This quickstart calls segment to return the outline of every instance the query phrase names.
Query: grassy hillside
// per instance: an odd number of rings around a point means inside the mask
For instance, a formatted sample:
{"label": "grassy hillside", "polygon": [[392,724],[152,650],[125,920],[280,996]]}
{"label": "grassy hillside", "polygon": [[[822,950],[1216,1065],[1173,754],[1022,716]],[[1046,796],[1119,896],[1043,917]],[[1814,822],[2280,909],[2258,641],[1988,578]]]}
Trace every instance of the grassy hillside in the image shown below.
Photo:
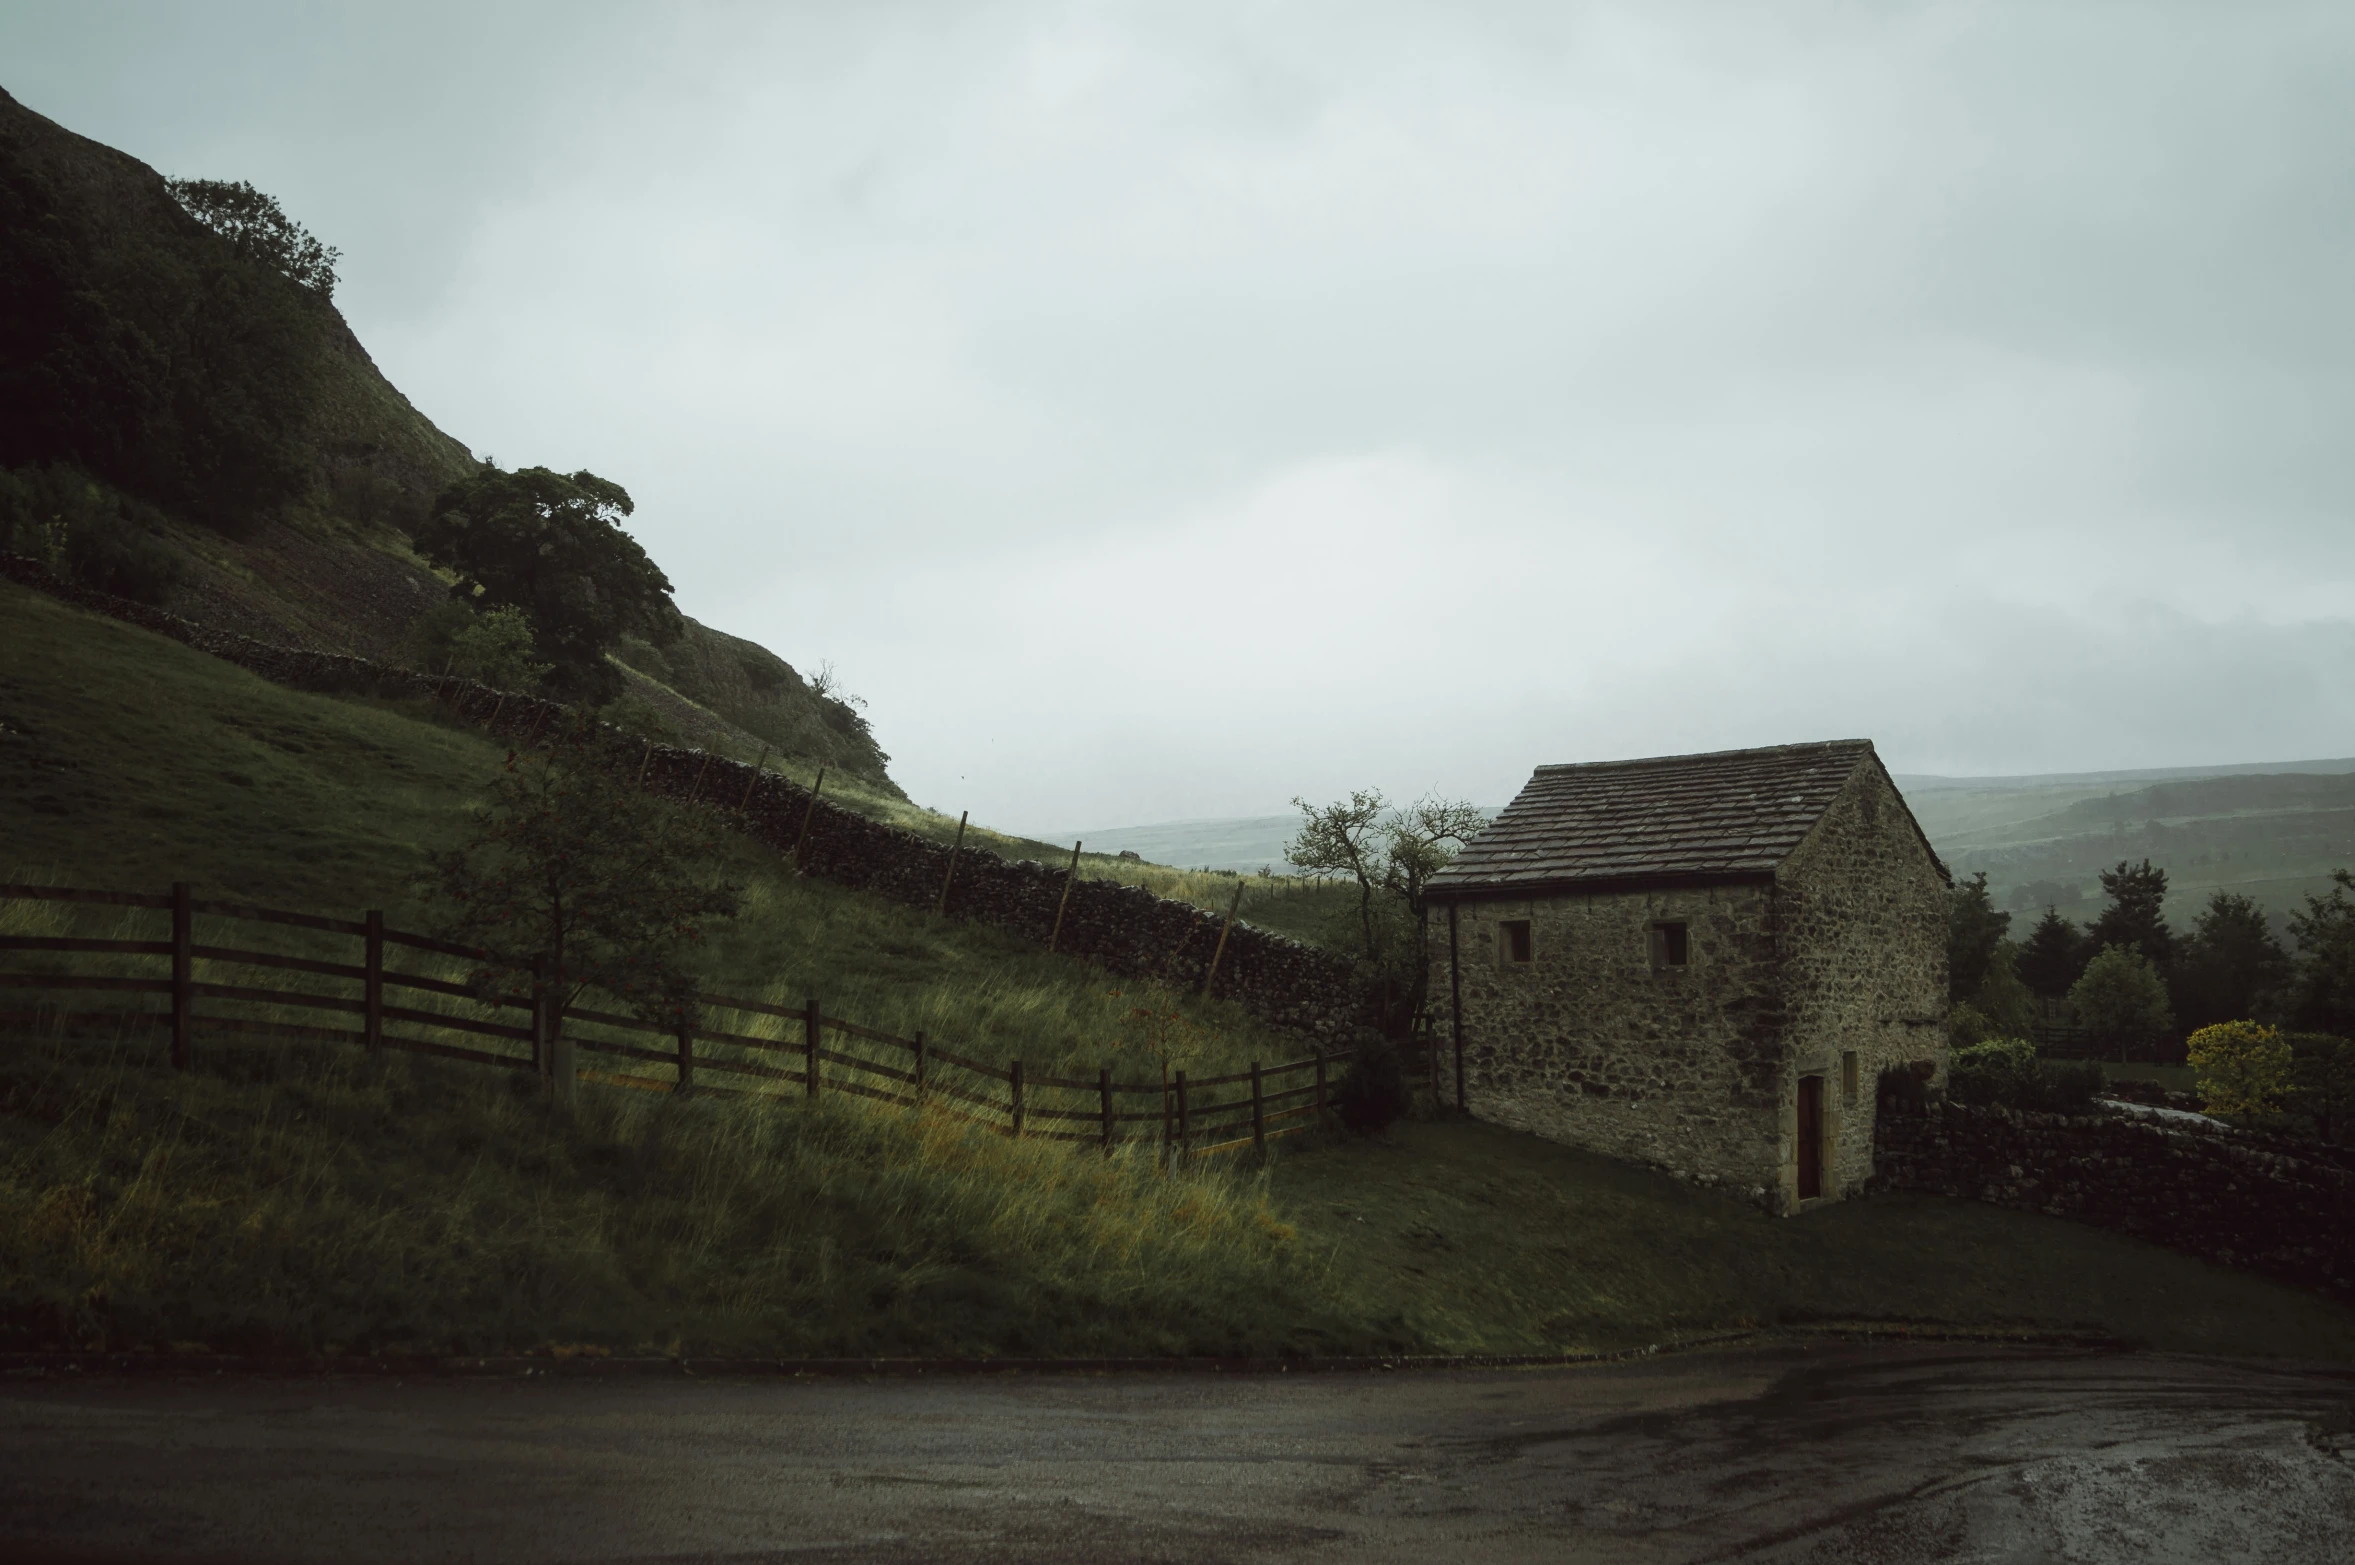
{"label": "grassy hillside", "polygon": [[[2190,1349],[2355,1357],[2355,1313],[2152,1248],[2028,1215],[1929,1200],[1867,1201],[1780,1222],[1640,1170],[1476,1124],[1410,1124],[1388,1141],[1286,1147],[1266,1170],[1221,1163],[1169,1178],[1142,1156],[1021,1143],[853,1100],[711,1101],[587,1087],[578,1119],[554,1117],[525,1082],[438,1062],[205,1039],[192,1076],[168,1073],[155,1035],[16,1023],[0,1028],[0,1332],[17,1343],[448,1350],[582,1346],[625,1352],[1296,1352],[1604,1347],[1717,1328],[1862,1320],[2093,1331]],[[10,824],[8,876],[137,888],[190,877],[212,892],[329,912],[377,905],[419,919],[406,878],[428,846],[447,840],[500,752],[431,712],[288,692],[154,636],[0,586],[0,819]],[[1096,972],[999,935],[794,878],[750,845],[739,862],[752,907],[708,954],[713,986],[791,999],[816,988],[838,1013],[1076,1075],[1106,1060],[1143,1072],[1122,1031],[1132,1003]],[[1183,1001],[1207,1063],[1287,1057],[1289,1047],[1227,1009]],[[0,921],[14,931],[38,914],[9,903]]]}
{"label": "grassy hillside", "polygon": [[[412,882],[430,850],[450,844],[463,829],[465,811],[506,753],[432,708],[347,701],[287,690],[165,639],[0,582],[0,816],[11,823],[0,879],[146,890],[186,878],[209,894],[347,916],[374,905],[408,928],[432,921]],[[714,930],[700,960],[715,991],[791,1004],[816,991],[838,1015],[905,1034],[924,1027],[946,1045],[990,1059],[1023,1058],[1042,1070],[1095,1069],[1128,1048],[1139,991],[1000,931],[951,921],[793,875],[772,851],[739,839],[731,869],[747,888],[745,915]],[[1230,1004],[1169,997],[1189,1017],[1202,1067],[1298,1058],[1299,1041],[1270,1034]]]}
{"label": "grassy hillside", "polygon": [[[182,209],[158,172],[122,153],[71,133],[0,92],[0,467],[47,483],[67,466],[104,486],[96,512],[71,525],[120,531],[117,511],[133,516],[126,547],[160,554],[179,578],[161,600],[178,614],[260,638],[407,662],[413,621],[445,598],[446,584],[410,551],[408,537],[442,487],[471,470],[475,459],[387,382],[329,298],[245,257]],[[845,773],[886,798],[899,796],[860,714],[819,694],[773,652],[689,620],[679,643],[631,655],[671,695],[654,698],[690,741],[760,745]],[[51,552],[16,530],[0,504],[0,549]],[[75,571],[80,552],[51,537],[52,563]]]}

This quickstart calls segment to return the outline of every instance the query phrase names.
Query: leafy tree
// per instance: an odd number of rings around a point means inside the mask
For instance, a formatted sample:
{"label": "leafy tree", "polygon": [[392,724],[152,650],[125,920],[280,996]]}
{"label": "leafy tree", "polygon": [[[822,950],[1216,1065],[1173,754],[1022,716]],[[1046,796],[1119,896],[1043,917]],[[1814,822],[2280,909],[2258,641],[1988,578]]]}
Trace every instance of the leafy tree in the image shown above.
{"label": "leafy tree", "polygon": [[1998,941],[1988,960],[1985,973],[1969,1000],[1969,1006],[1981,1016],[1992,1035],[2022,1038],[2030,1033],[2038,1016],[2035,997],[2017,974],[2020,946],[2008,939]]}
{"label": "leafy tree", "polygon": [[520,608],[506,605],[480,614],[452,637],[449,665],[453,672],[493,688],[505,690],[530,690],[550,672],[550,665],[534,660],[535,643],[529,621]]}
{"label": "leafy tree", "polygon": [[2249,897],[2226,892],[2214,893],[2191,933],[2179,946],[2171,984],[2179,1019],[2194,1028],[2269,1012],[2275,993],[2289,976],[2289,955],[2273,932],[2263,910]]}
{"label": "leafy tree", "polygon": [[2074,923],[2058,915],[2056,907],[2048,906],[2045,914],[2021,946],[2016,964],[2017,975],[2031,992],[2043,998],[2056,1000],[2065,996],[2086,967],[2083,936]]}
{"label": "leafy tree", "polygon": [[1957,882],[1949,893],[1947,943],[1951,1000],[1967,1000],[1977,992],[1986,979],[1997,948],[2009,929],[2011,914],[1994,909],[1988,889],[1987,875],[1983,870],[1967,880]]}
{"label": "leafy tree", "polygon": [[2355,876],[2343,869],[2334,872],[2334,884],[2328,896],[2308,895],[2305,911],[2292,914],[2288,923],[2298,955],[2290,992],[2289,1012],[2300,1026],[2342,1037],[2355,1036],[2355,897]]}
{"label": "leafy tree", "polygon": [[286,214],[278,201],[246,182],[170,179],[165,182],[172,195],[189,214],[229,242],[239,257],[264,264],[325,299],[332,297],[340,251],[324,245]]}
{"label": "leafy tree", "polygon": [[2164,918],[2163,906],[2168,875],[2146,859],[2136,866],[2122,861],[2112,870],[2100,872],[2100,884],[2109,901],[2088,931],[2090,943],[2097,949],[2116,945],[2139,951],[2153,967],[2163,972],[2170,966],[2174,952],[2174,938]]}
{"label": "leafy tree", "polygon": [[313,441],[320,378],[338,351],[317,295],[240,256],[184,218],[160,181],[108,169],[102,180],[62,133],[7,103],[0,103],[0,389],[0,466],[68,462],[129,495],[232,536],[314,488],[319,453]]}
{"label": "leafy tree", "polygon": [[1421,928],[1425,886],[1485,824],[1485,817],[1471,804],[1427,796],[1401,810],[1394,810],[1379,791],[1362,791],[1320,808],[1295,799],[1304,816],[1300,832],[1286,848],[1287,861],[1300,869],[1348,876],[1358,892],[1356,919],[1361,958],[1382,982],[1384,992],[1409,1018],[1422,1012],[1430,979]]}
{"label": "leafy tree", "polygon": [[1377,791],[1354,791],[1348,799],[1317,808],[1297,797],[1292,801],[1304,814],[1303,826],[1286,848],[1287,861],[1304,871],[1342,874],[1350,878],[1357,891],[1357,917],[1360,928],[1361,956],[1370,963],[1379,963],[1386,948],[1376,902],[1384,879],[1381,822],[1389,806],[1381,793]]}
{"label": "leafy tree", "polygon": [[675,1021],[688,1014],[695,987],[685,961],[707,920],[736,913],[741,889],[718,872],[719,836],[705,815],[672,807],[621,782],[598,751],[606,741],[592,720],[582,716],[568,723],[545,750],[510,754],[461,845],[433,856],[424,883],[444,908],[443,929],[449,939],[487,949],[489,957],[472,979],[486,993],[512,992],[528,982],[542,958],[554,993],[567,1003],[589,986],[605,990],[649,1020]]}
{"label": "leafy tree", "polygon": [[2211,1025],[2192,1034],[2187,1045],[2188,1062],[2198,1073],[2198,1085],[2206,1108],[2213,1114],[2262,1115],[2278,1112],[2292,1085],[2292,1046],[2274,1030],[2243,1019]]}
{"label": "leafy tree", "polygon": [[2164,984],[2140,951],[2111,944],[2094,957],[2068,993],[2069,1004],[2077,1019],[2086,1027],[2095,1046],[2106,1052],[2114,1049],[2123,1061],[2130,1046],[2147,1045],[2173,1028],[2173,1021]]}
{"label": "leafy tree", "polygon": [[1300,869],[1348,876],[1358,891],[1357,918],[1363,958],[1382,966],[1395,954],[1401,921],[1422,915],[1424,887],[1486,823],[1476,806],[1428,796],[1396,811],[1378,790],[1353,792],[1347,800],[1319,807],[1294,799],[1304,818],[1301,830],[1286,848],[1287,861]]}
{"label": "leafy tree", "polygon": [[460,575],[452,595],[485,608],[516,607],[529,617],[539,653],[552,662],[551,689],[599,704],[621,693],[622,677],[605,658],[625,635],[638,634],[657,644],[676,641],[684,629],[667,578],[618,522],[634,510],[626,490],[585,471],[566,476],[541,467],[507,472],[489,464],[443,491],[413,542],[421,556]]}

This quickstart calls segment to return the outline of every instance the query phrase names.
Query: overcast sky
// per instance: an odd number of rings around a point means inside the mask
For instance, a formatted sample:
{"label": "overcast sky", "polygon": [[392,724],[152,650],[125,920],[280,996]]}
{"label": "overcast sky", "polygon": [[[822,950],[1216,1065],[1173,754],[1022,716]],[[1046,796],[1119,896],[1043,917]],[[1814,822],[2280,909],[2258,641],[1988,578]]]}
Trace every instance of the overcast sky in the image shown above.
{"label": "overcast sky", "polygon": [[112,5],[79,1],[0,9],[0,83],[34,109],[176,175],[252,179],[344,255],[338,301],[387,374],[441,427],[504,465],[587,466],[626,485],[684,609],[858,691],[912,796],[1008,828],[1046,831],[1275,810],[1359,786],[1505,800],[1535,764],[1863,734],[1898,771],[1994,774],[2355,754],[2355,6],[2218,4],[1238,5]]}

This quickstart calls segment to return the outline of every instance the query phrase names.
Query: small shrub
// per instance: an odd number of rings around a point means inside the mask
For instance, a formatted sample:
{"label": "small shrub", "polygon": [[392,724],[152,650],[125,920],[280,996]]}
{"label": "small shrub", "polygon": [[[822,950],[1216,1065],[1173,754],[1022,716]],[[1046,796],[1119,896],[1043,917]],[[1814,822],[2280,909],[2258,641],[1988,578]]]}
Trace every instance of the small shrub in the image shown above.
{"label": "small shrub", "polygon": [[2187,1042],[2188,1061],[2198,1073],[2200,1095],[2210,1113],[2257,1116],[2278,1113],[2292,1086],[2293,1047],[2273,1029],[2248,1021],[2232,1021],[2200,1029]]}
{"label": "small shrub", "polygon": [[2092,1061],[2049,1061],[2040,1059],[2029,1040],[1999,1037],[1955,1052],[1950,1070],[1949,1096],[1956,1103],[2076,1115],[2086,1112],[2104,1084],[2100,1067]]}
{"label": "small shrub", "polygon": [[1950,1068],[1948,1092],[1953,1102],[1981,1106],[2017,1107],[2021,1082],[2033,1073],[2037,1062],[2034,1043],[2021,1039],[1990,1039],[1954,1050]]}
{"label": "small shrub", "polygon": [[2311,1119],[2315,1134],[2324,1141],[2346,1141],[2355,1127],[2355,1042],[2322,1033],[2287,1033],[2282,1036],[2292,1051],[2290,1105]]}
{"label": "small shrub", "polygon": [[164,519],[149,507],[120,494],[69,464],[0,470],[0,550],[35,558],[82,586],[144,603],[163,604],[181,579],[180,563],[155,537]]}
{"label": "small shrub", "polygon": [[1949,1016],[1949,1036],[1951,1047],[1958,1051],[1975,1047],[1985,1043],[1992,1033],[1987,1017],[1969,1002],[1959,1002],[1952,1006]]}
{"label": "small shrub", "polygon": [[521,691],[536,688],[551,670],[551,665],[534,659],[535,643],[531,622],[522,609],[503,605],[478,614],[452,636],[450,643],[450,666],[456,673],[495,689]]}
{"label": "small shrub", "polygon": [[2103,1071],[2097,1063],[2089,1060],[2039,1060],[2033,1077],[2024,1086],[2020,1107],[2048,1113],[2078,1115],[2090,1112],[2095,1098],[2105,1090]]}
{"label": "small shrub", "polygon": [[1352,1062],[1334,1094],[1334,1106],[1344,1126],[1361,1135],[1377,1134],[1404,1116],[1409,1106],[1409,1091],[1401,1053],[1388,1039],[1370,1038],[1360,1045]]}
{"label": "small shrub", "polygon": [[468,606],[453,599],[444,599],[422,613],[410,623],[405,637],[406,651],[412,667],[437,675],[454,669],[454,642],[458,634],[474,623],[474,613]]}

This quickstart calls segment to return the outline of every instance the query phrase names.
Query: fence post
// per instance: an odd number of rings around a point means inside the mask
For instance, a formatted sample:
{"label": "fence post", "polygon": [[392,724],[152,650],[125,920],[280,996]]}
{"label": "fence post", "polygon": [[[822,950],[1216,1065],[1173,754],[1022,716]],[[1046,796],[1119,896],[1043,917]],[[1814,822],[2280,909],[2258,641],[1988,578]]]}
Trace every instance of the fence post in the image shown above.
{"label": "fence post", "polygon": [[928,1044],[926,1032],[919,1030],[914,1035],[913,1044],[914,1048],[913,1089],[915,1101],[920,1106],[926,1098],[927,1086],[927,1064]]}
{"label": "fence post", "polygon": [[797,872],[806,873],[805,849],[816,807],[826,774],[826,768],[821,765],[813,783],[795,844],[793,857]]}
{"label": "fence post", "polygon": [[693,1048],[694,1024],[691,1016],[683,1015],[678,1024],[676,1035],[677,1050],[675,1095],[685,1096],[692,1088],[693,1068]]}
{"label": "fence post", "polygon": [[1102,1137],[1104,1149],[1108,1155],[1115,1142],[1115,1123],[1114,1096],[1110,1066],[1100,1067],[1099,1079]]}
{"label": "fence post", "polygon": [[365,913],[364,980],[364,1044],[371,1053],[380,1051],[383,1043],[384,937],[384,916],[381,910],[370,909]]}
{"label": "fence post", "polygon": [[1321,1123],[1327,1111],[1328,1104],[1327,1085],[1327,1064],[1325,1054],[1320,1044],[1314,1049],[1315,1071],[1315,1104],[1317,1120]]}
{"label": "fence post", "polygon": [[1071,862],[1059,901],[1054,923],[1047,948],[1050,954],[1055,951],[1076,876],[1082,843],[1075,840]]}
{"label": "fence post", "polygon": [[813,1101],[818,1098],[821,1088],[821,1063],[820,1058],[822,1019],[820,1002],[814,994],[807,998],[804,1016],[806,1097]]}
{"label": "fence post", "polygon": [[764,744],[752,773],[748,778],[737,808],[740,814],[748,806],[753,790],[765,768],[768,747]]}
{"label": "fence post", "polygon": [[712,759],[712,752],[705,750],[703,761],[697,772],[686,803],[691,806],[699,795],[701,786]]}
{"label": "fence post", "polygon": [[1020,1139],[1023,1130],[1024,1100],[1023,1068],[1021,1060],[1013,1060],[1009,1067],[1011,1134],[1014,1139]]}
{"label": "fence post", "polygon": [[961,812],[957,834],[949,855],[937,910],[937,916],[946,916],[955,868],[969,817],[969,811]]}
{"label": "fence post", "polygon": [[575,1049],[564,1028],[565,1000],[559,985],[547,984],[543,1003],[546,1019],[545,1029],[549,1044],[553,1098],[558,1107],[569,1110],[576,1106],[578,1081]]}
{"label": "fence post", "polygon": [[1174,1073],[1174,1092],[1176,1139],[1175,1146],[1176,1160],[1182,1162],[1188,1150],[1190,1131],[1187,1095],[1187,1080],[1185,1071],[1181,1069]]}
{"label": "fence post", "polygon": [[171,1063],[174,1070],[189,1070],[192,1060],[193,1002],[193,934],[192,885],[184,881],[172,884],[171,931],[171,1002],[172,1006]]}
{"label": "fence post", "polygon": [[1235,923],[1244,890],[1244,881],[1238,876],[1234,894],[1226,920],[1222,927],[1206,974],[1201,992],[1204,997],[1209,997],[1229,936]]}
{"label": "fence post", "polygon": [[545,1002],[546,992],[546,963],[544,957],[535,957],[533,963],[530,999],[530,1026],[533,1063],[545,1086],[552,1076],[552,1063]]}
{"label": "fence post", "polygon": [[1249,1067],[1251,1094],[1252,1133],[1255,1151],[1264,1153],[1266,1138],[1261,1064],[1257,1061],[1251,1061]]}

